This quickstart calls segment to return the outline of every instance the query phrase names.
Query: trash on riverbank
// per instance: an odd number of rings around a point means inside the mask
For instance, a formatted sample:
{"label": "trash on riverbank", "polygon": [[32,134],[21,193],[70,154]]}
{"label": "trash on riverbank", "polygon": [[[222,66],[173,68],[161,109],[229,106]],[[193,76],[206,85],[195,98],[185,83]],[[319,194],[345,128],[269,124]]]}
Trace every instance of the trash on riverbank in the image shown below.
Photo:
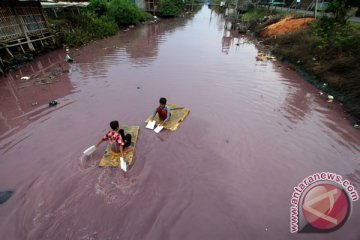
{"label": "trash on riverbank", "polygon": [[74,61],[72,57],[68,54],[66,54],[65,59],[66,62],[73,62]]}
{"label": "trash on riverbank", "polygon": [[332,95],[328,95],[327,97],[328,101],[327,99],[328,102],[333,102],[334,98]]}
{"label": "trash on riverbank", "polygon": [[49,107],[55,106],[59,103],[55,100],[53,100],[49,102]]}
{"label": "trash on riverbank", "polygon": [[31,77],[27,76],[23,76],[22,78],[21,76],[21,80],[30,80]]}

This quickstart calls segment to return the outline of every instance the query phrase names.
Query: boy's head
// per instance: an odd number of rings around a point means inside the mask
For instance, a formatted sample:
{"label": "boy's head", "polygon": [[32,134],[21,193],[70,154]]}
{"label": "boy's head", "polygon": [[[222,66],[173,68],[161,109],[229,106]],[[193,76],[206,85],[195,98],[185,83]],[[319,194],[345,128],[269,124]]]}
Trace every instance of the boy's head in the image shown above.
{"label": "boy's head", "polygon": [[166,98],[162,97],[163,98],[160,98],[159,102],[161,107],[165,107],[167,102]]}
{"label": "boy's head", "polygon": [[119,128],[119,122],[117,121],[111,121],[110,124],[111,129],[115,131],[116,130]]}

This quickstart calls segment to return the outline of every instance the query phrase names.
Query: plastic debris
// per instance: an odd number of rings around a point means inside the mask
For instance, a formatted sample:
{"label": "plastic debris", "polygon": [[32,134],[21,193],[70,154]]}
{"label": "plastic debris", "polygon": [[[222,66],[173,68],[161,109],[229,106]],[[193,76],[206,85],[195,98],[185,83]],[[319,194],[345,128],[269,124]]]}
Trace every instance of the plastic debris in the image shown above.
{"label": "plastic debris", "polygon": [[31,105],[33,106],[35,106],[39,103],[35,102],[32,102]]}
{"label": "plastic debris", "polygon": [[55,106],[59,103],[55,100],[53,100],[49,102],[49,107]]}
{"label": "plastic debris", "polygon": [[325,94],[321,91],[318,93],[321,95]]}
{"label": "plastic debris", "polygon": [[72,57],[68,54],[66,54],[65,59],[66,62],[73,62],[74,61]]}
{"label": "plastic debris", "polygon": [[355,123],[353,126],[354,128],[359,129],[360,129],[360,124]]}
{"label": "plastic debris", "polygon": [[29,80],[31,78],[28,76],[25,76],[21,77],[21,80]]}
{"label": "plastic debris", "polygon": [[324,87],[325,87],[329,84],[325,83],[321,86]]}
{"label": "plastic debris", "polygon": [[332,95],[329,95],[327,96],[328,102],[333,102],[334,98]]}

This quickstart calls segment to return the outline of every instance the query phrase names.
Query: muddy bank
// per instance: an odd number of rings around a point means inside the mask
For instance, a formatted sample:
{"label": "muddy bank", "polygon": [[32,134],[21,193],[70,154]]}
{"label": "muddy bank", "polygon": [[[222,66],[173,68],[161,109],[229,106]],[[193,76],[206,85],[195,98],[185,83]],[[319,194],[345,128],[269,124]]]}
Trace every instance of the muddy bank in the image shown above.
{"label": "muddy bank", "polygon": [[238,24],[242,32],[244,32],[243,25],[247,27],[244,31],[251,31],[258,39],[262,47],[265,51],[274,54],[291,68],[297,71],[303,75],[305,79],[315,85],[320,91],[333,96],[344,105],[344,111],[350,113],[352,117],[351,123],[355,125],[360,118],[360,85],[358,78],[360,75],[360,50],[358,46],[356,38],[360,35],[360,28],[351,25],[346,29],[338,34],[340,39],[332,44],[322,36],[319,36],[319,21],[311,18],[301,18],[285,16],[281,16],[276,15],[268,15],[252,21]]}

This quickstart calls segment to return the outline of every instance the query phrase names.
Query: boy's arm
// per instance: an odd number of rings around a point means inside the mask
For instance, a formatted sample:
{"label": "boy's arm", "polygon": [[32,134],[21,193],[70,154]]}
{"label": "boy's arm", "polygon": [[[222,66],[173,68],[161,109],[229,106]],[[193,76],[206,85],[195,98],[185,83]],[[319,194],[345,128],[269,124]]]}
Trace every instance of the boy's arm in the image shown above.
{"label": "boy's arm", "polygon": [[170,108],[168,107],[166,107],[167,112],[167,116],[165,120],[159,122],[161,123],[158,124],[163,125],[170,119]]}
{"label": "boy's arm", "polygon": [[170,109],[171,108],[167,107],[167,116],[165,120],[164,119],[164,123],[168,121],[170,118]]}
{"label": "boy's arm", "polygon": [[97,149],[99,145],[104,141],[103,138],[95,145],[95,146]]}
{"label": "boy's arm", "polygon": [[157,114],[157,110],[156,109],[153,113],[152,117],[149,119],[152,121],[156,115]]}

